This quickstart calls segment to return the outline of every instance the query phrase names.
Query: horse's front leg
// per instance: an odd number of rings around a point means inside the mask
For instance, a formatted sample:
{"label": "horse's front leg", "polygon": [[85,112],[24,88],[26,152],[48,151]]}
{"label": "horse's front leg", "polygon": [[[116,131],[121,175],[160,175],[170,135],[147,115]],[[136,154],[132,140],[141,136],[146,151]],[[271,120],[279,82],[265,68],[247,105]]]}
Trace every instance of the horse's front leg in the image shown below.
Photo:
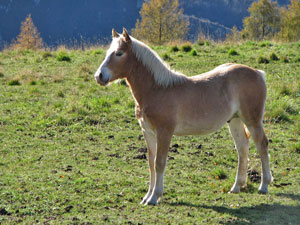
{"label": "horse's front leg", "polygon": [[150,171],[150,178],[148,191],[147,193],[144,197],[140,204],[142,204],[146,203],[148,199],[151,195],[155,184],[155,159],[157,143],[156,135],[155,133],[151,131],[143,130],[143,133],[147,144],[148,158],[149,165]]}
{"label": "horse's front leg", "polygon": [[145,205],[156,205],[158,200],[162,197],[163,191],[164,172],[165,170],[167,159],[168,152],[171,139],[172,135],[173,134],[165,129],[158,129],[157,132],[157,148],[155,160],[155,185],[150,197],[146,201]]}

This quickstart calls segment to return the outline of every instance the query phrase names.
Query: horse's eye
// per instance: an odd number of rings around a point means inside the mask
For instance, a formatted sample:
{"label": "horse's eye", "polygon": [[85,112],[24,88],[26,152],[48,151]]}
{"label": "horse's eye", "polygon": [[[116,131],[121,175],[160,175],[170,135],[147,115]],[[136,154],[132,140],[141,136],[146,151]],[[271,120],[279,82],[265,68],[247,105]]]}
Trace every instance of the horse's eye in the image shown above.
{"label": "horse's eye", "polygon": [[122,56],[123,54],[123,52],[119,51],[117,53],[116,51],[116,56]]}

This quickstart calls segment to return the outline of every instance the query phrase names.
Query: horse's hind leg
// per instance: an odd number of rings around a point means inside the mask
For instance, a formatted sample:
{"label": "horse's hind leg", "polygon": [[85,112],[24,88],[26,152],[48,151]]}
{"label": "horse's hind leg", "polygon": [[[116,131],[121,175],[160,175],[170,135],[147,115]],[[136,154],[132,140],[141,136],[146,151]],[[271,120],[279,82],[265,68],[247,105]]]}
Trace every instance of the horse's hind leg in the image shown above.
{"label": "horse's hind leg", "polygon": [[241,187],[246,184],[247,174],[248,160],[249,142],[249,138],[246,132],[244,123],[242,122],[240,118],[233,118],[229,123],[230,132],[233,137],[235,142],[235,146],[238,153],[238,167],[235,182],[230,191],[230,192],[235,193],[239,192]]}
{"label": "horse's hind leg", "polygon": [[261,159],[262,165],[262,176],[261,183],[259,188],[259,192],[263,193],[267,193],[268,191],[268,184],[270,184],[272,180],[272,177],[269,165],[268,143],[268,140],[265,134],[263,129],[262,124],[260,124],[256,126],[248,126],[248,128],[252,136]]}

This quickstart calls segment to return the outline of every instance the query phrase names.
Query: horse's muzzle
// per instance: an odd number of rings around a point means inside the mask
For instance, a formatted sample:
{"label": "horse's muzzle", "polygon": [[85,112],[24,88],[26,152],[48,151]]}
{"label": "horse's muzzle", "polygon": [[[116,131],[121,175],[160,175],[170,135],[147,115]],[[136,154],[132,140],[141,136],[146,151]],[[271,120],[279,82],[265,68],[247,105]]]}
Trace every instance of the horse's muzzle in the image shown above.
{"label": "horse's muzzle", "polygon": [[103,74],[101,73],[97,76],[95,76],[95,78],[98,84],[99,84],[103,86],[107,85],[108,82],[106,81],[107,82],[103,81]]}

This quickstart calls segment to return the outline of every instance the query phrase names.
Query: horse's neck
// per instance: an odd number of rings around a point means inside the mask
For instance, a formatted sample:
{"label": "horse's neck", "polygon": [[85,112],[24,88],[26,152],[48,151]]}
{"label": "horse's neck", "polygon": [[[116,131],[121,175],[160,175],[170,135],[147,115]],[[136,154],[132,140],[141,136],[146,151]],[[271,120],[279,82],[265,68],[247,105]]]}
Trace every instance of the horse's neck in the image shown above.
{"label": "horse's neck", "polygon": [[155,84],[154,77],[148,69],[143,65],[139,63],[137,63],[137,64],[131,72],[130,75],[127,76],[127,80],[130,86],[132,94],[139,105],[142,106],[146,103],[147,99],[151,96],[151,91],[152,93],[157,85]]}

